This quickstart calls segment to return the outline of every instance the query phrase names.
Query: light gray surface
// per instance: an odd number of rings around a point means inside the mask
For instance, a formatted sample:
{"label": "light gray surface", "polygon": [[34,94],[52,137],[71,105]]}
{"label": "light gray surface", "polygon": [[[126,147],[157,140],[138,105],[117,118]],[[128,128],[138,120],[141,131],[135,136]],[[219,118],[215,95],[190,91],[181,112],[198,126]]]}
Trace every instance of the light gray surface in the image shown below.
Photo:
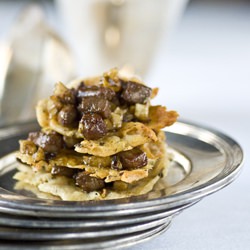
{"label": "light gray surface", "polygon": [[[159,237],[137,246],[128,249],[133,250],[169,249],[174,250],[216,249],[220,250],[229,249],[249,249],[250,243],[250,197],[249,193],[250,183],[250,159],[249,155],[250,145],[250,102],[249,98],[250,88],[250,6],[249,1],[200,1],[191,2],[172,41],[165,47],[166,42],[164,39],[162,50],[152,68],[147,82],[154,86],[158,86],[162,89],[156,102],[165,104],[171,109],[176,109],[183,118],[216,128],[230,135],[240,143],[245,151],[245,166],[240,177],[232,184],[221,191],[205,199],[187,210],[176,218],[169,230]],[[13,13],[4,19],[9,20]]]}
{"label": "light gray surface", "polygon": [[141,250],[162,249],[179,250],[214,249],[221,250],[250,249],[250,197],[249,193],[250,185],[250,158],[249,154],[250,148],[250,101],[249,97],[250,89],[250,1],[217,1],[221,3],[216,5],[216,1],[195,1],[188,8],[173,39],[169,45],[168,49],[163,50],[152,70],[148,81],[155,85],[160,85],[162,91],[157,101],[165,103],[169,108],[178,110],[182,117],[216,128],[228,134],[234,138],[242,145],[245,152],[245,162],[243,170],[239,178],[232,184],[221,191],[203,200],[184,212],[175,219],[169,230],[159,237],[147,243],[130,248],[130,250]]}

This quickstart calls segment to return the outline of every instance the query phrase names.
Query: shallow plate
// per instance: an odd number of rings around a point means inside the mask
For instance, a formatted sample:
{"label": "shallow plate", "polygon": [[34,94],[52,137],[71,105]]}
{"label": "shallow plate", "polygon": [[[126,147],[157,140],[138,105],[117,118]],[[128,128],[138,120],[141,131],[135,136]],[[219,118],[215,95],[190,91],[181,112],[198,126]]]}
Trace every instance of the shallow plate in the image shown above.
{"label": "shallow plate", "polygon": [[168,217],[157,220],[133,225],[123,226],[119,226],[121,227],[116,226],[108,228],[103,228],[101,227],[92,229],[90,228],[79,228],[71,229],[73,228],[65,229],[64,228],[58,229],[43,229],[39,228],[35,229],[23,228],[14,228],[6,226],[4,227],[0,227],[0,239],[16,241],[32,241],[36,240],[43,241],[50,241],[64,239],[64,240],[95,239],[106,237],[114,237],[121,236],[126,237],[126,235],[133,233],[137,233],[141,232],[158,227],[165,224],[169,224],[172,219]]}
{"label": "shallow plate", "polygon": [[131,246],[135,244],[141,243],[159,235],[166,231],[170,227],[170,222],[157,227],[146,230],[141,232],[137,232],[126,235],[126,237],[122,236],[112,237],[106,238],[108,237],[86,240],[87,239],[81,240],[65,240],[63,239],[51,241],[41,241],[37,240],[28,242],[24,241],[0,240],[0,248],[6,250],[12,250],[16,249],[20,250],[35,249],[40,250],[38,249],[47,250],[78,250],[86,249],[84,250],[97,249],[118,249]]}
{"label": "shallow plate", "polygon": [[[102,228],[102,229],[114,227],[118,227],[138,224],[142,224],[148,222],[159,220],[165,218],[171,218],[172,215],[178,213],[179,209],[175,210],[167,211],[155,211],[151,213],[141,215],[121,216],[122,217],[116,216],[97,218],[76,218],[78,219],[70,218],[49,218],[43,217],[25,216],[19,215],[18,211],[16,211],[16,214],[8,214],[0,213],[0,228],[7,225],[8,227],[21,228],[45,229],[49,228],[52,229],[57,228],[55,229],[81,228],[90,229],[90,230]],[[182,207],[181,209],[188,208],[186,207]]]}
{"label": "shallow plate", "polygon": [[[171,147],[171,152],[174,158],[171,164],[169,173],[165,179],[161,180],[151,192],[145,195],[122,199],[103,201],[70,202],[38,199],[34,198],[28,194],[20,195],[14,188],[15,181],[12,178],[17,163],[13,154],[2,157],[0,161],[0,210],[6,213],[16,213],[36,216],[59,217],[91,217],[114,216],[126,216],[134,214],[139,214],[165,210],[165,211],[180,208],[185,205],[191,204],[212,193],[224,187],[234,180],[238,173],[242,164],[243,154],[241,147],[231,138],[219,132],[196,125],[183,122],[178,122],[166,131],[168,143]],[[37,129],[36,124],[30,122],[29,124],[3,129],[0,132],[0,147],[3,152],[0,153],[2,155],[17,149],[18,145],[17,140],[20,138],[25,138],[29,131]]]}

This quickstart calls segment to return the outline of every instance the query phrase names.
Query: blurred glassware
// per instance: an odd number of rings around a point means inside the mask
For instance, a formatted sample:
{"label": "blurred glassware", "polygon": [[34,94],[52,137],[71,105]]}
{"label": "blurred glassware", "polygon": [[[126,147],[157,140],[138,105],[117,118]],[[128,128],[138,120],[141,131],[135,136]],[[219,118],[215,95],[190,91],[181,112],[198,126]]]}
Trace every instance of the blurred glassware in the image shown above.
{"label": "blurred glassware", "polygon": [[94,75],[104,71],[115,66],[122,68],[126,71],[132,73],[136,73],[144,77],[148,70],[155,54],[160,41],[160,38],[163,33],[168,35],[174,27],[186,5],[189,0],[91,0],[80,0],[76,1],[62,0],[55,0],[63,22],[66,28],[65,37],[71,45],[77,62],[79,75]]}
{"label": "blurred glassware", "polygon": [[0,114],[2,114],[3,107],[2,106],[2,100],[4,95],[5,85],[5,81],[8,69],[12,55],[12,52],[10,48],[7,43],[1,42],[0,43],[0,80]]}
{"label": "blurred glassware", "polygon": [[13,26],[6,42],[2,45],[0,50],[1,56],[0,64],[1,68],[0,91],[0,125],[4,125],[16,122],[30,120],[35,117],[35,106],[38,100],[45,97],[50,94],[55,82],[60,81],[66,82],[72,79],[75,75],[75,66],[69,50],[62,39],[58,36],[56,32],[49,27],[45,20],[45,15],[42,8],[38,5],[32,3],[23,9]]}

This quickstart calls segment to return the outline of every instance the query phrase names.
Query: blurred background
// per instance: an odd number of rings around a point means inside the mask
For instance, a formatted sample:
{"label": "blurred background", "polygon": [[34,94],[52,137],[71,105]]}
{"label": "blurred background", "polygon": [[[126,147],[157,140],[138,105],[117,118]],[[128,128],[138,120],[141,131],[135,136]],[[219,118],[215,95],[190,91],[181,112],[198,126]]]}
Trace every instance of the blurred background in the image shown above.
{"label": "blurred background", "polygon": [[[66,82],[75,77],[97,74],[114,66],[120,66],[127,74],[135,73],[141,76],[149,86],[160,88],[159,96],[153,101],[179,111],[180,118],[209,126],[224,132],[239,141],[245,151],[245,168],[241,177],[233,185],[191,209],[177,222],[175,227],[169,231],[167,241],[171,249],[248,249],[249,238],[246,234],[250,229],[250,198],[245,196],[245,191],[249,190],[250,106],[250,0],[93,0],[79,0],[75,1],[63,0],[52,1],[0,0],[0,122],[1,126],[34,118],[34,108],[37,100],[50,94],[55,81]],[[154,244],[158,244],[158,249],[163,249],[166,240],[163,236],[141,247],[136,247],[132,249],[152,249]],[[194,243],[190,239],[190,235],[195,235],[198,240]],[[181,231],[182,242],[177,240]],[[182,232],[183,228],[188,227],[188,231]],[[225,205],[231,208],[225,212]],[[192,228],[189,226],[195,220]]]}
{"label": "blurred background", "polygon": [[148,85],[160,87],[161,91],[155,102],[163,103],[171,109],[178,110],[182,118],[201,121],[205,120],[212,124],[208,116],[223,120],[228,119],[232,122],[237,122],[239,117],[245,117],[246,111],[250,109],[250,103],[248,99],[250,76],[249,66],[250,62],[250,1],[244,0],[157,0],[78,0],[73,2],[68,0],[48,0],[34,1],[0,0],[0,7],[1,20],[0,25],[0,110],[1,124],[7,124],[17,121],[23,121],[34,117],[34,107],[38,99],[45,97],[50,93],[56,81],[67,82],[75,77],[82,76],[92,76],[114,67],[122,68],[126,73],[137,74],[142,77]]}

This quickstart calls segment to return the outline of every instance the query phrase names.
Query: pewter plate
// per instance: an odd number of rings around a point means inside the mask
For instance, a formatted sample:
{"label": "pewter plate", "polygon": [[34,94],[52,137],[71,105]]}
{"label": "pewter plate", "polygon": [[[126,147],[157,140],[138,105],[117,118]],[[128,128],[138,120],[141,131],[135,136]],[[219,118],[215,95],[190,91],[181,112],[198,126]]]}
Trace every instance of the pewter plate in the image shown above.
{"label": "pewter plate", "polygon": [[165,224],[169,224],[172,218],[167,217],[154,221],[148,222],[127,226],[114,226],[107,229],[101,227],[97,228],[68,228],[54,229],[49,228],[45,229],[37,228],[36,230],[28,228],[13,228],[8,226],[4,226],[0,227],[0,240],[25,241],[33,241],[37,240],[42,241],[50,241],[63,239],[65,240],[98,239],[98,238],[123,236],[124,237],[128,236],[128,234],[137,233],[143,232],[143,231],[155,228]]}
{"label": "pewter plate", "polygon": [[21,194],[14,189],[15,182],[12,178],[17,163],[13,153],[18,147],[17,139],[26,138],[28,131],[33,131],[39,129],[35,123],[29,123],[2,129],[0,131],[0,155],[3,156],[0,161],[0,211],[5,213],[22,215],[35,216],[74,218],[91,218],[110,216],[129,216],[137,214],[141,216],[145,213],[177,210],[184,206],[197,202],[202,198],[224,187],[233,181],[237,176],[242,165],[243,157],[243,153],[239,144],[229,137],[220,132],[197,125],[185,122],[178,122],[166,131],[167,139],[173,158],[167,177],[161,180],[149,194],[122,199],[103,201],[70,202],[40,199],[35,198],[29,194]]}
{"label": "pewter plate", "polygon": [[135,244],[141,243],[152,238],[157,236],[165,232],[170,226],[170,222],[166,223],[157,227],[153,228],[140,232],[131,233],[125,236],[107,237],[94,239],[83,239],[79,240],[73,239],[62,239],[58,240],[46,241],[35,240],[27,242],[28,241],[24,241],[0,240],[0,248],[6,250],[16,250],[16,249],[20,250],[35,249],[40,250],[38,249],[47,250],[78,250],[86,249],[84,250],[97,249],[118,249],[131,246]]}
{"label": "pewter plate", "polygon": [[[91,230],[95,230],[101,228],[104,230],[107,228],[118,227],[127,227],[130,225],[135,225],[142,224],[146,222],[160,221],[162,219],[169,217],[173,214],[177,214],[179,210],[172,210],[170,211],[161,211],[145,214],[141,216],[136,215],[119,217],[115,216],[99,218],[76,218],[78,219],[70,218],[48,218],[44,217],[24,216],[12,214],[8,214],[0,213],[0,228],[6,226],[16,228],[30,228],[37,229],[35,228],[44,229],[48,228],[51,229],[65,229],[72,228],[76,229],[78,228]],[[188,207],[182,207],[183,209]]]}

